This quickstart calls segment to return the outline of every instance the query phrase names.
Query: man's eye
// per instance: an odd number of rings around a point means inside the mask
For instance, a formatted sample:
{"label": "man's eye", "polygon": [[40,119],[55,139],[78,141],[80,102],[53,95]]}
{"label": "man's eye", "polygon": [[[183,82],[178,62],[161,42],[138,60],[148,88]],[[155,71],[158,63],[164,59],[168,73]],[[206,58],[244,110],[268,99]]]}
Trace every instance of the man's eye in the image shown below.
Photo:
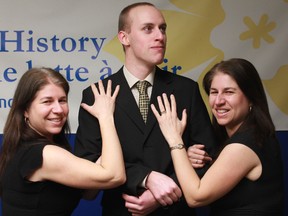
{"label": "man's eye", "polygon": [[160,27],[160,29],[162,33],[166,33],[166,27]]}
{"label": "man's eye", "polygon": [[152,29],[152,27],[151,26],[147,26],[143,29],[146,31],[151,31]]}

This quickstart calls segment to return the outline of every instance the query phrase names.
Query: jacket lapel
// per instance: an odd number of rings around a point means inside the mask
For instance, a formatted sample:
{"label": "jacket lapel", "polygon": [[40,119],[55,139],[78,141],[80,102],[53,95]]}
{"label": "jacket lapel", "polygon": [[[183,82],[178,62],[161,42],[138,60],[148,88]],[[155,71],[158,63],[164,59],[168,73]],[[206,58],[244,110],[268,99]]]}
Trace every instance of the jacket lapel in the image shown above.
{"label": "jacket lapel", "polygon": [[[156,69],[154,81],[153,88],[150,101],[150,104],[154,104],[157,110],[159,111],[158,106],[157,97],[162,95],[162,93],[166,93],[168,97],[174,90],[174,88],[172,84],[173,80],[172,81],[171,76],[166,76],[168,75],[166,74],[171,72],[162,71],[160,68],[156,67]],[[150,106],[149,108],[147,121],[145,134],[148,136],[155,125],[156,124],[158,124],[156,117],[155,117],[153,112],[152,111]]]}
{"label": "jacket lapel", "polygon": [[120,86],[120,90],[116,100],[117,108],[118,110],[119,108],[119,114],[122,115],[123,113],[134,122],[137,127],[144,133],[146,125],[145,124],[142,118],[141,114],[134,97],[128,84],[126,80],[122,69],[120,69],[118,73],[115,74],[115,78],[118,82],[112,84],[115,85],[115,86],[119,84]]}

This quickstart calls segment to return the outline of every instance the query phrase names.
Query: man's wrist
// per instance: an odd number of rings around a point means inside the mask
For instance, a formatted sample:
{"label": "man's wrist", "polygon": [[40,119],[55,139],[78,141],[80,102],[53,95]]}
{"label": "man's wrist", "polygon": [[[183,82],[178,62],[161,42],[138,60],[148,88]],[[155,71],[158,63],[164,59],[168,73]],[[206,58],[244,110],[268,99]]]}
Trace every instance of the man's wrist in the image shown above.
{"label": "man's wrist", "polygon": [[141,183],[141,187],[147,189],[148,189],[147,186],[147,182],[148,176],[149,176],[151,172],[147,174]]}

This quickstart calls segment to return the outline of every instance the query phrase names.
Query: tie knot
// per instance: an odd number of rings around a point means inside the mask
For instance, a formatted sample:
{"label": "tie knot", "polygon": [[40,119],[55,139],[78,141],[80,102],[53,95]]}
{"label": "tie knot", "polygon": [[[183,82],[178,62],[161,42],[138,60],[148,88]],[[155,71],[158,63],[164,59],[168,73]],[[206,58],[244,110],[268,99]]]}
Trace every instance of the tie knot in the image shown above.
{"label": "tie knot", "polygon": [[145,81],[139,81],[136,83],[136,87],[140,93],[140,94],[144,94],[147,93],[147,89],[150,85],[150,84],[149,82],[144,80]]}

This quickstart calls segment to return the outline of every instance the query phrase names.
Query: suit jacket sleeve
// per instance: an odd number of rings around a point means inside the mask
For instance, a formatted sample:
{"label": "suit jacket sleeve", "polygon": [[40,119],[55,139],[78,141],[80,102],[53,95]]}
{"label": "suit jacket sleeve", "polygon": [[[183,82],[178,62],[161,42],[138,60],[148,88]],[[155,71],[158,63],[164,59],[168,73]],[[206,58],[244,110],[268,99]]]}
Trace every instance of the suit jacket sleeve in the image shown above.
{"label": "suit jacket sleeve", "polygon": [[[74,151],[75,155],[89,160],[94,162],[98,159],[101,154],[102,145],[102,141],[101,136],[99,123],[97,119],[81,107],[79,108],[78,121],[78,127],[75,140],[75,146]],[[92,91],[90,87],[87,87],[82,93],[82,103],[87,103],[85,104],[92,105],[94,102],[94,96]]]}
{"label": "suit jacket sleeve", "polygon": [[[213,157],[216,151],[217,147],[216,139],[213,131],[210,118],[206,107],[199,90],[198,84],[196,83],[192,91],[191,102],[189,113],[190,113],[190,117],[187,121],[187,133],[189,133],[189,146],[196,144],[205,144],[205,149],[208,154]],[[209,164],[202,169],[196,169],[198,175],[202,176],[209,167]]]}

